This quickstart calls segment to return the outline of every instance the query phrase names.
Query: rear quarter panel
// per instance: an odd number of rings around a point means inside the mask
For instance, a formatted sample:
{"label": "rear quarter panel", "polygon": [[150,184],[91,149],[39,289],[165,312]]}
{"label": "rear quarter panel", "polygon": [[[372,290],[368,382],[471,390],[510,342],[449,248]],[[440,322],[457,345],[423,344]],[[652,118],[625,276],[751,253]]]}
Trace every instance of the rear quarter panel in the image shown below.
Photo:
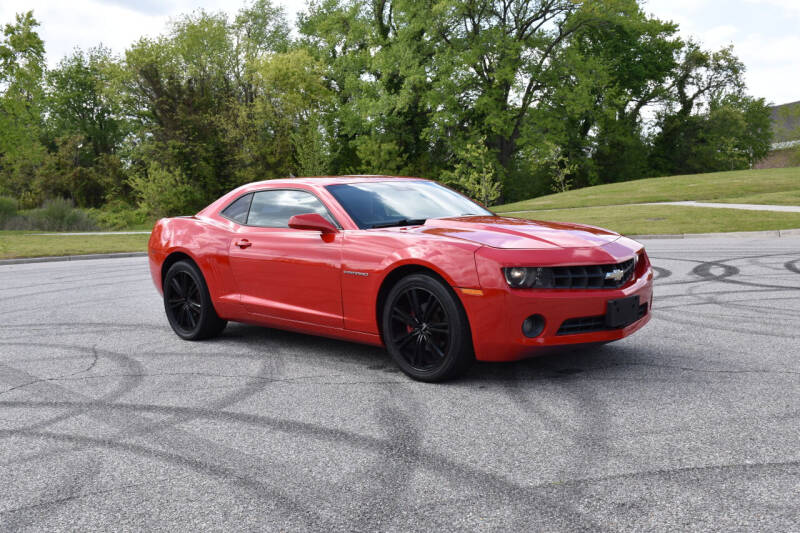
{"label": "rear quarter panel", "polygon": [[231,274],[228,256],[228,249],[231,243],[232,235],[227,224],[212,219],[193,217],[162,218],[156,224],[151,234],[148,247],[149,264],[154,284],[163,296],[162,268],[167,258],[176,253],[184,254],[194,261],[201,271],[205,279],[217,313],[223,318],[230,319],[243,315],[238,293]]}

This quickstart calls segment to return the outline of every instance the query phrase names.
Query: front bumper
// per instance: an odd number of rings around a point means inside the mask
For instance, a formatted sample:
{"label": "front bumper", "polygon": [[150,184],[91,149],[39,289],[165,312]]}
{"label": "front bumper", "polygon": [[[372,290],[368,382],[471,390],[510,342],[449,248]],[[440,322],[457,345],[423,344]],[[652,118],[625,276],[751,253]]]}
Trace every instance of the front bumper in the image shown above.
{"label": "front bumper", "polygon": [[[540,253],[528,258],[520,258],[518,249],[510,259],[503,259],[505,250],[494,250],[481,254],[480,250],[475,254],[481,283],[481,294],[459,294],[470,322],[476,358],[482,361],[511,361],[533,356],[543,352],[542,348],[575,344],[608,342],[623,338],[642,328],[651,319],[653,272],[639,243],[625,239],[627,246],[600,247],[589,257],[582,251],[580,260],[587,264],[598,264],[622,261],[641,251],[644,262],[634,278],[626,285],[618,289],[510,289],[500,274],[501,268],[516,263],[534,264],[543,260]],[[643,316],[626,327],[567,334],[557,334],[565,321],[577,318],[598,317],[606,314],[608,301],[637,295],[645,312]],[[526,318],[535,314],[543,316],[545,321],[543,332],[531,339],[523,334],[522,325]],[[561,260],[565,264],[577,264],[565,255],[568,250],[563,250]]]}

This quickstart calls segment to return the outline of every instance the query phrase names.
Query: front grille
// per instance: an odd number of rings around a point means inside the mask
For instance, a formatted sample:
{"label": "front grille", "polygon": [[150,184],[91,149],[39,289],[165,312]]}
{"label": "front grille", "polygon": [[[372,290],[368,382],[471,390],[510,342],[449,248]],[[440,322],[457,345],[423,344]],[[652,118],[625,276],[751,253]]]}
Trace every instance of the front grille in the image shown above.
{"label": "front grille", "polygon": [[[571,266],[561,267],[552,267],[554,278],[554,288],[561,289],[615,289],[623,286],[631,280],[634,270],[634,260],[630,259],[621,263],[608,265]],[[607,278],[606,275],[619,271],[623,272],[619,279]]]}
{"label": "front grille", "polygon": [[633,321],[619,328],[610,328],[606,326],[605,319],[605,315],[586,317],[573,318],[564,321],[557,332],[557,335],[568,335],[601,331],[605,331],[613,329],[621,329],[628,326],[646,315],[648,308],[648,303],[640,304],[637,318]]}

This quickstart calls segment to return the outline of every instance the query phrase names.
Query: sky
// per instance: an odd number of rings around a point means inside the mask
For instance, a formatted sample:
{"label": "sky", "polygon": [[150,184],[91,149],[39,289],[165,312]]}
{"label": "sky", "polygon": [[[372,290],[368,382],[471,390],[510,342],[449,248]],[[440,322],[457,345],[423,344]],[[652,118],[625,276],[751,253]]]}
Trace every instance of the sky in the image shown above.
{"label": "sky", "polygon": [[[751,95],[762,97],[774,104],[800,101],[800,0],[645,0],[644,10],[660,19],[677,22],[684,37],[693,37],[709,49],[717,49],[732,44],[737,55],[747,67],[746,80]],[[38,32],[45,42],[49,65],[54,65],[75,47],[86,49],[101,43],[119,54],[143,35],[153,37],[164,32],[171,19],[200,7],[208,11],[224,11],[232,15],[245,3],[232,0],[0,0],[0,24],[12,22],[15,13],[32,10],[41,24]],[[283,5],[292,22],[305,5],[307,0],[272,0],[276,4]]]}

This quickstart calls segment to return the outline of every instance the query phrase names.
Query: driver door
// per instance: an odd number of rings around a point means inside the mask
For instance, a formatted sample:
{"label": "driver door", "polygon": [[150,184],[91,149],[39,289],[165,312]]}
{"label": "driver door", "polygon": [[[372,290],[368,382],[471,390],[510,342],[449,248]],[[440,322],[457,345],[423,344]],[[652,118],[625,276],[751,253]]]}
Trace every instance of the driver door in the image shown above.
{"label": "driver door", "polygon": [[246,222],[238,228],[231,241],[229,251],[230,265],[245,307],[250,313],[339,328],[343,327],[341,292],[341,259],[342,233],[323,234],[318,231],[293,229],[288,227],[288,219],[297,214],[318,213],[338,225],[320,200],[312,192],[295,189],[273,189],[254,192]]}

